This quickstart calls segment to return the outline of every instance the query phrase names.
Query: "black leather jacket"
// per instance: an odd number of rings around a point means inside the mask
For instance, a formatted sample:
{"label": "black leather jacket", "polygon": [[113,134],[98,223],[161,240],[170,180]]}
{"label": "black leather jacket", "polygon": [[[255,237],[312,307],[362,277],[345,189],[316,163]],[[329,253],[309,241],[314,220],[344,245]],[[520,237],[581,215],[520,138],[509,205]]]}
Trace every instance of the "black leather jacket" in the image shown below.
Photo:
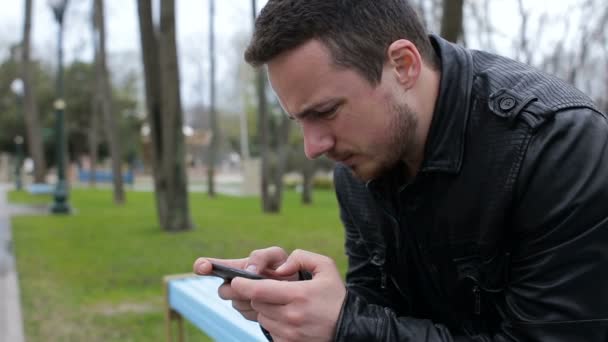
{"label": "black leather jacket", "polygon": [[347,294],[337,326],[336,341],[608,341],[608,121],[583,94],[558,80],[519,63],[483,52],[467,50],[433,36],[432,41],[442,61],[440,94],[425,149],[425,157],[420,171],[413,180],[405,180],[400,166],[380,178],[365,184],[355,179],[347,168],[338,164],[334,177],[346,235],[346,250],[349,260]]}

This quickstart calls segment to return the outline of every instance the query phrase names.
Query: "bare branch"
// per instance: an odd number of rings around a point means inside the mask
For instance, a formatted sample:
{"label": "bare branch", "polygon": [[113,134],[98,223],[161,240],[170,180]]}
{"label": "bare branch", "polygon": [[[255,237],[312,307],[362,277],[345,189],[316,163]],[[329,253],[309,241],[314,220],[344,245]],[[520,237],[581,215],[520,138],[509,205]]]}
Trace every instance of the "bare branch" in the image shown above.
{"label": "bare branch", "polygon": [[529,47],[527,35],[528,27],[529,14],[526,10],[523,4],[523,0],[518,0],[518,7],[521,19],[520,35],[519,48],[517,52],[517,58],[521,61],[527,64],[531,63],[532,56],[532,52],[529,51]]}

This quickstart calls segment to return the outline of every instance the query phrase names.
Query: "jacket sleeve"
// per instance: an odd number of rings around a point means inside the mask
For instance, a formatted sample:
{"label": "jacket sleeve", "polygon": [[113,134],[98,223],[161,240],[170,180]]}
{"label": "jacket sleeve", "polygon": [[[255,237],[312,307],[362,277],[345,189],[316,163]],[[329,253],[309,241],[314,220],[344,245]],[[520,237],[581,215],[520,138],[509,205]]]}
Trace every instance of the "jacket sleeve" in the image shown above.
{"label": "jacket sleeve", "polygon": [[507,321],[504,328],[508,334],[529,340],[558,341],[608,341],[608,335],[608,234],[608,119],[598,112],[582,108],[559,112],[548,122],[544,124],[529,146],[516,190],[517,195],[514,220],[515,238],[512,251],[511,284],[506,293],[505,302]]}
{"label": "jacket sleeve", "polygon": [[608,120],[601,114],[588,109],[572,109],[558,113],[537,131],[529,145],[516,187],[515,207],[511,216],[513,224],[513,244],[510,282],[505,291],[502,305],[504,318],[499,331],[492,335],[456,336],[445,327],[431,321],[409,317],[398,317],[390,307],[368,301],[360,290],[348,291],[338,323],[336,341],[564,341],[608,341],[608,335],[608,228]]}

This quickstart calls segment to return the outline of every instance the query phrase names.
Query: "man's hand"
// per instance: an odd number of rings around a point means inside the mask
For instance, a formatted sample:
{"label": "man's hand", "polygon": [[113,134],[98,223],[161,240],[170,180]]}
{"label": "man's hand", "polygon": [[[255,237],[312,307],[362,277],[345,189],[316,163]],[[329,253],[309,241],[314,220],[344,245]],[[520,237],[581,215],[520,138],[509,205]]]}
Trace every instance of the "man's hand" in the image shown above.
{"label": "man's hand", "polygon": [[236,278],[232,281],[230,289],[232,295],[245,300],[250,300],[250,308],[257,313],[257,321],[270,332],[275,341],[331,341],[334,336],[337,322],[346,293],[345,287],[333,260],[324,256],[301,250],[296,250],[289,257],[275,272],[279,276],[294,275],[300,270],[312,272],[313,280],[292,282],[278,281],[269,279],[263,280],[253,280],[241,278]]}
{"label": "man's hand", "polygon": [[[287,253],[282,249],[278,247],[272,247],[253,251],[248,258],[236,259],[228,259],[198,258],[193,265],[193,272],[200,275],[210,275],[212,270],[211,262],[216,262],[228,266],[245,270],[262,275],[268,278],[280,280],[298,280],[298,270],[291,273],[285,272],[278,274],[275,270],[287,260]],[[232,301],[232,306],[244,316],[248,320],[256,321],[258,313],[253,310],[251,306],[250,299],[239,294],[233,290],[230,281],[220,286],[218,290],[219,296],[224,299]]]}

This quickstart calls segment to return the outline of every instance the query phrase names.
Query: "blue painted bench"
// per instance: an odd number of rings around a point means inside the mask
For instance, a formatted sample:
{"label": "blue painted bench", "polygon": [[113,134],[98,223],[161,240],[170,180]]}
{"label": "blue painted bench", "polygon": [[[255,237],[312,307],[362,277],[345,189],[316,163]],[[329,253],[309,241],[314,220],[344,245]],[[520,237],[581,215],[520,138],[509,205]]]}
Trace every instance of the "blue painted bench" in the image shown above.
{"label": "blue painted bench", "polygon": [[[113,174],[111,171],[101,170],[95,170],[93,173],[91,170],[79,169],[78,172],[78,178],[80,182],[85,183],[90,181],[93,176],[95,181],[101,183],[111,183],[113,180]],[[130,170],[123,174],[123,182],[127,184],[134,184],[134,175],[132,170]]]}
{"label": "blue painted bench", "polygon": [[52,194],[55,188],[55,186],[50,184],[40,183],[35,183],[27,186],[27,191],[32,194],[37,195],[39,195]]}
{"label": "blue painted bench", "polygon": [[232,341],[236,342],[257,341],[268,341],[262,332],[258,323],[247,320],[231,306],[231,302],[220,298],[217,293],[218,288],[224,280],[216,277],[197,276],[192,274],[165,276],[163,280],[165,293],[165,306],[166,336],[168,342],[173,341],[173,323],[177,322],[177,341],[184,342],[183,325],[183,318],[185,318],[216,341]]}

